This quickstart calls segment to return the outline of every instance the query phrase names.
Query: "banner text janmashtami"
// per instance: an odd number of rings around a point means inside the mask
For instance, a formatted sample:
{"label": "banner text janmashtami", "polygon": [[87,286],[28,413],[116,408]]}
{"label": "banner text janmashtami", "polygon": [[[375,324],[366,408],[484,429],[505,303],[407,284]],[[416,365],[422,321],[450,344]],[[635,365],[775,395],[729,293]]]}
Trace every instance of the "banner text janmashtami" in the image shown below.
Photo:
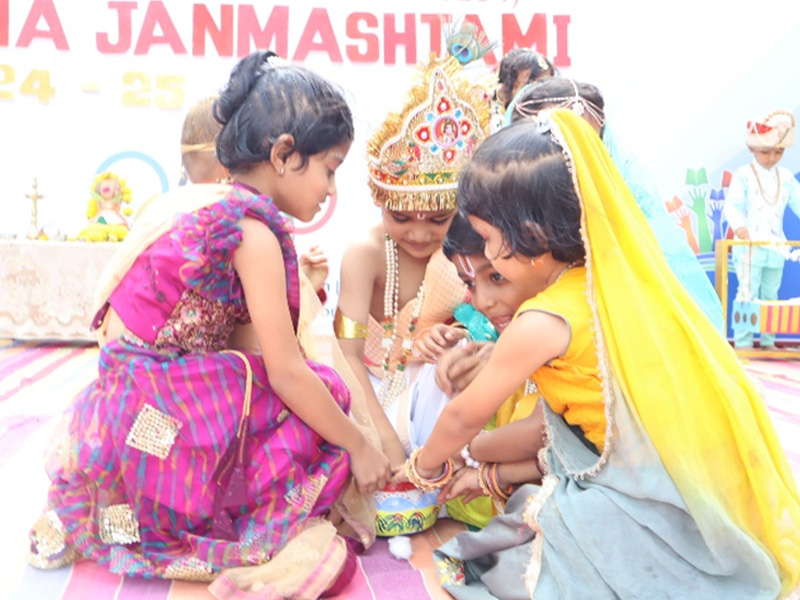
{"label": "banner text janmashtami", "polygon": [[[156,47],[166,47],[175,55],[204,56],[213,51],[222,57],[243,56],[257,48],[271,49],[293,61],[303,61],[312,53],[326,53],[332,63],[372,63],[397,64],[400,48],[405,64],[414,64],[425,56],[418,56],[418,43],[431,52],[441,53],[443,28],[453,15],[438,13],[379,13],[362,11],[347,13],[343,22],[333,19],[325,7],[310,8],[298,40],[290,47],[290,20],[299,18],[288,5],[273,5],[268,13],[252,4],[224,4],[212,9],[202,3],[172,5],[172,11],[191,10],[192,24],[190,40],[181,36],[163,0],[140,2],[128,0],[111,0],[106,7],[114,16],[115,28],[94,33],[97,52],[108,55],[131,54],[146,55]],[[505,53],[515,47],[531,47],[549,56],[557,67],[570,67],[569,36],[570,15],[537,13],[521,22],[513,11],[500,13],[502,46],[497,50]],[[58,51],[70,51],[69,37],[63,26],[54,0],[33,0],[18,31],[12,31],[10,25],[11,0],[0,0],[0,47],[28,48],[36,40],[48,41]],[[465,14],[463,18],[485,31],[484,24],[478,14]],[[484,60],[488,65],[497,65],[497,52],[485,55]],[[453,2],[454,13],[467,3],[463,0]],[[335,32],[344,25],[344,36]]]}

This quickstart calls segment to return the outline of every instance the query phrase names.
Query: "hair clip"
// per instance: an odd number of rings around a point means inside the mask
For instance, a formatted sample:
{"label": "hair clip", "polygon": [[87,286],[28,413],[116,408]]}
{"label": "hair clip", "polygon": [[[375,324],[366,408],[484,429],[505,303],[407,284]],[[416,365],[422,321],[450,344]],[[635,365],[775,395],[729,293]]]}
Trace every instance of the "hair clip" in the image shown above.
{"label": "hair clip", "polygon": [[270,66],[275,67],[281,67],[288,66],[288,61],[276,54],[272,54],[265,60]]}
{"label": "hair clip", "polygon": [[537,58],[537,63],[539,67],[542,71],[549,71],[550,67],[546,59],[543,55],[539,54]]}
{"label": "hair clip", "polygon": [[257,76],[262,75],[272,68],[287,66],[288,62],[278,55],[270,52],[267,57],[260,63],[256,69]]}
{"label": "hair clip", "polygon": [[548,109],[543,109],[533,118],[537,126],[535,131],[538,133],[545,133],[550,132],[552,124],[551,117],[551,111]]}

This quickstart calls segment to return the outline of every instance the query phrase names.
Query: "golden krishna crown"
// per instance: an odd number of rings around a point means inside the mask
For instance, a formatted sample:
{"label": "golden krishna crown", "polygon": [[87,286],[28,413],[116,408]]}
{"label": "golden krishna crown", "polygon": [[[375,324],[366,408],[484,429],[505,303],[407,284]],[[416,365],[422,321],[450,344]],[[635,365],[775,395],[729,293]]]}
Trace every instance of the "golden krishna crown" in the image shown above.
{"label": "golden krishna crown", "polygon": [[417,66],[414,83],[401,113],[392,113],[374,133],[368,143],[369,183],[374,199],[394,211],[434,211],[455,209],[459,172],[479,144],[488,136],[491,111],[491,99],[486,88],[479,83],[470,80],[465,76],[462,64],[452,56],[441,58],[434,55],[428,64]]}

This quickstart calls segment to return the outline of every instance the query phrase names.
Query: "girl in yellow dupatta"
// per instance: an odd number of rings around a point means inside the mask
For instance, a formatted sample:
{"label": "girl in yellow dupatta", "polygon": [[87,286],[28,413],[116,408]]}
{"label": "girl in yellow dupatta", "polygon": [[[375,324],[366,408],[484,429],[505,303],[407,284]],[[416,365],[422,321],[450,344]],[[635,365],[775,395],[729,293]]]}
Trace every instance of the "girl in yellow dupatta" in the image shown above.
{"label": "girl in yellow dupatta", "polygon": [[410,479],[425,488],[441,487],[450,479],[451,466],[445,461],[481,428],[520,381],[529,375],[538,383],[545,407],[546,446],[539,456],[544,476],[541,486],[524,485],[511,496],[504,513],[481,532],[461,534],[438,551],[440,573],[448,591],[458,598],[650,598],[800,598],[800,502],[794,480],[760,397],[730,348],[672,274],[642,214],[596,133],[572,111],[556,110],[536,123],[519,123],[492,136],[476,151],[459,184],[459,206],[487,242],[487,256],[507,279],[529,278],[539,283],[541,291],[522,306],[514,322],[504,331],[485,370],[445,408],[427,444],[405,464]]}

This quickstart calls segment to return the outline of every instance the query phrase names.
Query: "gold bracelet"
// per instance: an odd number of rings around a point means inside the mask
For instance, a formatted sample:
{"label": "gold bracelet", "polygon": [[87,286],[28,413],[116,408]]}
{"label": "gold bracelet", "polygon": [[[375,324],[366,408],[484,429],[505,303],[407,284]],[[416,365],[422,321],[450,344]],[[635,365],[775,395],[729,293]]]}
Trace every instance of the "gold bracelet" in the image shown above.
{"label": "gold bracelet", "polygon": [[364,324],[354,320],[344,315],[340,308],[337,307],[334,318],[333,325],[334,334],[337,339],[366,339],[368,335],[368,327]]}
{"label": "gold bracelet", "polygon": [[416,466],[416,460],[419,454],[422,450],[422,446],[413,451],[411,455],[405,464],[405,472],[408,479],[415,487],[424,491],[430,491],[443,488],[451,480],[454,472],[452,459],[448,458],[444,465],[443,473],[435,479],[428,479],[420,475]]}
{"label": "gold bracelet", "polygon": [[486,474],[487,468],[489,463],[484,462],[480,462],[478,470],[478,482],[484,495],[489,497],[493,497],[490,489],[488,485],[487,472]]}
{"label": "gold bracelet", "polygon": [[479,484],[484,494],[491,497],[497,503],[502,507],[509,498],[514,486],[509,487],[507,492],[500,487],[497,473],[498,467],[498,463],[490,463],[482,462],[479,472]]}
{"label": "gold bracelet", "polygon": [[502,489],[499,483],[498,471],[499,467],[498,463],[492,463],[489,472],[489,482],[490,488],[493,492],[493,497],[497,500],[504,503],[509,499],[514,487],[510,486],[507,491]]}

